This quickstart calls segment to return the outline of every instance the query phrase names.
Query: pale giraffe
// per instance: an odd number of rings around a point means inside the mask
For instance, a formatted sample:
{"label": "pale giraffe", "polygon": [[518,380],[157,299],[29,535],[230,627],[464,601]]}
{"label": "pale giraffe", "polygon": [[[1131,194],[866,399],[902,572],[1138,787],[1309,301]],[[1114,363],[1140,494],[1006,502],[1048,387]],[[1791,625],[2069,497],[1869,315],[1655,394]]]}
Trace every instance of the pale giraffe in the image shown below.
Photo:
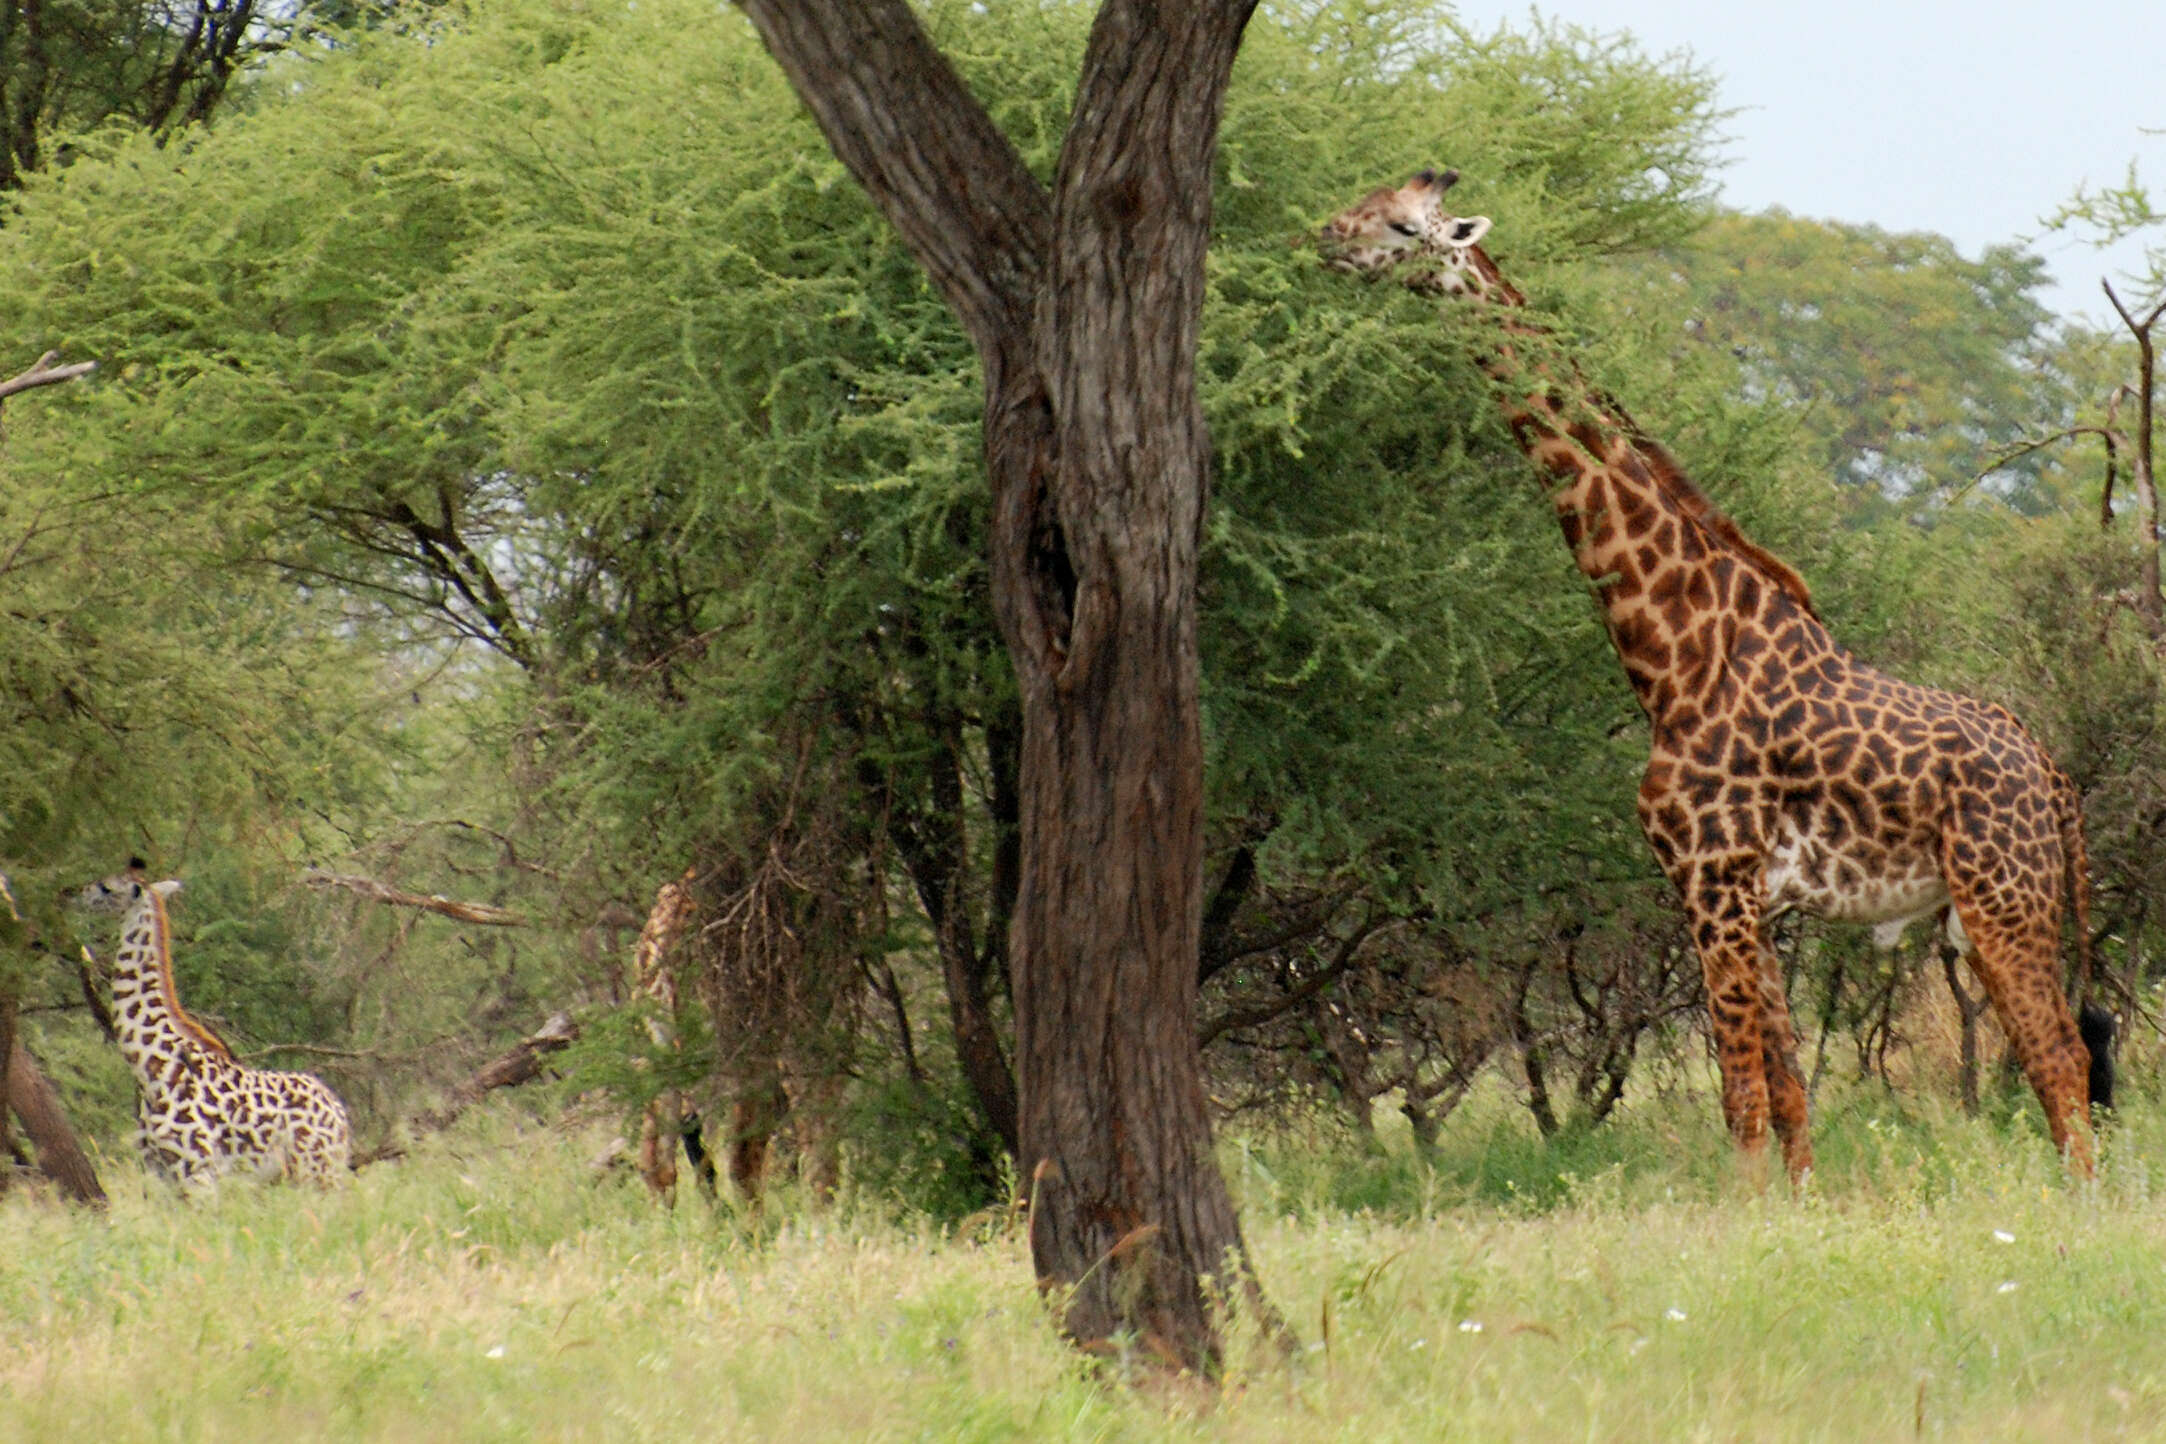
{"label": "pale giraffe", "polygon": [[[655,1047],[672,1053],[679,1047],[675,1023],[679,1006],[678,974],[673,955],[687,926],[699,910],[691,892],[697,869],[688,869],[681,878],[662,884],[636,944],[633,975],[634,992],[655,1006],[646,1023]],[[654,1193],[673,1206],[677,1178],[676,1155],[680,1139],[689,1160],[710,1192],[714,1186],[714,1167],[702,1144],[700,1118],[689,1109],[681,1089],[663,1089],[644,1108],[637,1168]]]}
{"label": "pale giraffe", "polygon": [[[716,943],[734,917],[741,936],[750,891],[730,895],[717,907],[724,919],[720,928],[701,905],[698,867],[661,886],[640,935],[633,970],[633,991],[656,1006],[648,1028],[657,1049],[675,1050],[679,1044],[672,1021],[678,1016],[681,982],[690,966],[718,1027],[730,1034],[714,1079],[729,1099],[724,1169],[747,1204],[760,1202],[777,1133],[787,1127],[795,1144],[798,1172],[816,1197],[831,1196],[838,1176],[832,1121],[843,1083],[831,1068],[810,1067],[789,1045],[787,1020],[776,1013],[788,1000],[776,995],[774,974],[747,966],[743,950]],[[681,1138],[687,1155],[710,1194],[716,1186],[716,1168],[701,1121],[679,1090],[662,1091],[644,1112],[639,1159],[640,1174],[656,1194],[673,1203],[676,1174],[674,1139]]]}
{"label": "pale giraffe", "polygon": [[326,1187],[342,1181],[350,1169],[351,1131],[345,1106],[329,1087],[314,1075],[252,1068],[241,1064],[219,1037],[182,1007],[173,981],[166,899],[182,886],[178,881],[147,882],[139,862],[128,871],[80,889],[75,900],[88,910],[123,914],[112,980],[118,1044],[139,1085],[139,1149],[150,1172],[189,1189],[205,1187],[230,1174],[309,1181]]}
{"label": "pale giraffe", "polygon": [[2071,1169],[2089,1175],[2093,1148],[2084,1104],[2089,1057],[2058,981],[2062,889],[2072,894],[2080,971],[2087,982],[2088,888],[2079,794],[2069,778],[2007,710],[1959,695],[1904,683],[1860,663],[1832,641],[1796,572],[1741,533],[1612,399],[1591,389],[1572,362],[1554,361],[1555,337],[1520,316],[1524,300],[1479,245],[1490,219],[1447,215],[1439,202],[1457,173],[1424,171],[1402,187],[1379,189],[1333,219],[1321,234],[1329,265],[1368,276],[1395,270],[1412,289],[1496,306],[1499,325],[1481,359],[1518,445],[1554,484],[1553,504],[1568,546],[1597,593],[1611,639],[1651,726],[1652,753],[1638,795],[1641,826],[1690,917],[1704,976],[1730,1131],[1751,1160],[1763,1158],[1771,1119],[1794,1180],[1811,1168],[1806,1095],[1781,976],[1762,927],[1786,908],[1872,925],[1885,945],[1912,921],[1938,913],[1986,989]]}

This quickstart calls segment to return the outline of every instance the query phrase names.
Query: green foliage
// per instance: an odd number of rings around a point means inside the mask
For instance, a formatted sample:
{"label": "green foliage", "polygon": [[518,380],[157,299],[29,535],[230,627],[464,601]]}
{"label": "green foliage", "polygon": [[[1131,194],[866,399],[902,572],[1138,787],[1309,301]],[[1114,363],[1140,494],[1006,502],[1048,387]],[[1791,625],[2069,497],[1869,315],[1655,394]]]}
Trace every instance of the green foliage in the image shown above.
{"label": "green foliage", "polygon": [[[2069,232],[2100,247],[2134,236],[2146,236],[2143,272],[2123,277],[2122,302],[2139,315],[2166,295],[2166,240],[2154,239],[2166,226],[2166,214],[2155,204],[2140,159],[2132,159],[2121,181],[2115,184],[2081,184],[2069,201],[2044,221],[2048,231]],[[2133,281],[2133,295],[2125,288]]]}
{"label": "green foliage", "polygon": [[899,1218],[923,1220],[937,1227],[952,1226],[983,1210],[1000,1208],[1016,1197],[1021,1184],[997,1161],[998,1145],[987,1141],[974,1102],[957,1083],[930,1086],[897,1080],[860,1091],[842,1123],[845,1136],[855,1141],[846,1164],[850,1185],[865,1206],[885,1206]]}
{"label": "green foliage", "polygon": [[71,929],[56,907],[60,889],[115,871],[135,852],[169,875],[222,848],[273,850],[308,813],[347,807],[372,784],[375,750],[353,734],[357,719],[375,709],[334,610],[308,601],[261,574],[232,573],[220,587],[202,585],[218,557],[217,520],[157,496],[132,497],[105,490],[94,397],[53,395],[16,401],[0,468],[0,534],[7,549],[0,567],[0,701],[9,715],[0,737],[0,846],[23,906],[42,935],[59,943]]}

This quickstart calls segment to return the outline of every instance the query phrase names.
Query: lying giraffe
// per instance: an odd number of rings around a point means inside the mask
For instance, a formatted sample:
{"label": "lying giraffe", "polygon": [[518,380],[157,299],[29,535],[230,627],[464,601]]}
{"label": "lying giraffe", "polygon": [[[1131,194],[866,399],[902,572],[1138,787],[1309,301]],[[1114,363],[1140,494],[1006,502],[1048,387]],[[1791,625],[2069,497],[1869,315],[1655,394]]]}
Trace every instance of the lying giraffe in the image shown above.
{"label": "lying giraffe", "polygon": [[1596,588],[1612,642],[1652,729],[1652,753],[1637,798],[1642,828],[1692,922],[1721,1070],[1726,1124],[1749,1160],[1764,1159],[1771,1117],[1793,1181],[1811,1169],[1806,1093],[1779,968],[1762,931],[1767,920],[1792,906],[1831,919],[1870,923],[1885,946],[1910,922],[1937,913],[1985,987],[2071,1170],[2092,1173],[2092,1144],[2084,1101],[2090,1059],[2058,982],[2062,888],[2072,895],[2081,970],[2087,982],[2088,893],[2078,790],[2014,716],[1993,704],[1896,680],[1858,662],[1832,640],[1797,573],[1746,537],[1687,478],[1675,460],[1569,363],[1527,359],[1556,352],[1546,330],[1518,317],[1524,300],[1480,246],[1491,220],[1446,214],[1440,200],[1458,175],[1425,170],[1401,187],[1378,189],[1325,225],[1321,239],[1330,266],[1370,277],[1395,270],[1413,290],[1497,307],[1498,335],[1482,359],[1518,445],[1554,484],[1554,510],[1580,569]]}
{"label": "lying giraffe", "polygon": [[113,987],[119,1046],[138,1082],[139,1149],[150,1172],[193,1191],[231,1174],[335,1184],[348,1174],[352,1135],[345,1106],[327,1084],[310,1074],[253,1069],[240,1063],[220,1038],[181,1006],[172,977],[167,899],[182,886],[178,881],[147,882],[139,861],[130,870],[78,890],[75,901],[89,911],[122,913],[122,938],[115,955]]}

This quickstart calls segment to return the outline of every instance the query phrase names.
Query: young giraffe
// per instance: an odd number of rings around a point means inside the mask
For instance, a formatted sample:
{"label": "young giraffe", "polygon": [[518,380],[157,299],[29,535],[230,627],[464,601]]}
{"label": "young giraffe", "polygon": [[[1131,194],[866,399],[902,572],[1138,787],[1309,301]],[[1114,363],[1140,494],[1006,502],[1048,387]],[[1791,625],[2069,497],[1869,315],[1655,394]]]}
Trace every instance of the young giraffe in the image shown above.
{"label": "young giraffe", "polygon": [[1987,990],[2070,1168],[2089,1176],[2093,1152],[2084,1102],[2089,1059],[2058,982],[2061,888],[2072,893],[2080,964],[2087,979],[2087,881],[2079,796],[2071,781],[2011,714],[1994,705],[1893,679],[1855,660],[1829,637],[1798,574],[1740,532],[1613,400],[1590,389],[1574,365],[1526,360],[1519,351],[1555,353],[1547,331],[1515,316],[1525,301],[1478,244],[1491,220],[1447,215],[1439,203],[1457,173],[1424,171],[1399,189],[1381,188],[1331,220],[1321,235],[1328,265],[1371,277],[1418,257],[1401,278],[1414,289],[1498,306],[1501,338],[1482,360],[1518,445],[1556,484],[1554,510],[1579,567],[1596,589],[1612,641],[1651,727],[1652,754],[1637,797],[1642,828],[1692,921],[1721,1070],[1726,1123],[1750,1161],[1764,1158],[1770,1118],[1794,1181],[1811,1167],[1806,1094],[1779,968],[1761,928],[1791,906],[1826,918],[1875,924],[1875,940],[1890,946],[1907,923],[1937,912]]}
{"label": "young giraffe", "polygon": [[90,885],[76,894],[79,904],[93,911],[123,913],[121,941],[115,955],[113,987],[119,1046],[138,1082],[139,1146],[149,1171],[190,1190],[214,1184],[229,1173],[310,1181],[328,1187],[345,1179],[351,1150],[351,1130],[345,1107],[335,1093],[314,1075],[249,1068],[236,1060],[226,1044],[182,1007],[173,984],[166,899],[182,885],[175,880],[147,883],[139,862],[123,873]]}

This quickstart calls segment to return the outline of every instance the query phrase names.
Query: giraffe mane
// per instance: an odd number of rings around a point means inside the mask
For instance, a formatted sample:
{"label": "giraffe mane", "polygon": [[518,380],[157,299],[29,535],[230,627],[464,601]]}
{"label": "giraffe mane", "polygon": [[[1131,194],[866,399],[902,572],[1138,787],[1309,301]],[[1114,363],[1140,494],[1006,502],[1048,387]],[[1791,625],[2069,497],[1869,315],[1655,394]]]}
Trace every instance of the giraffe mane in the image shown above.
{"label": "giraffe mane", "polygon": [[1468,265],[1485,285],[1493,290],[1495,303],[1521,308],[1526,305],[1525,296],[1503,276],[1500,268],[1478,243],[1462,248]]}
{"label": "giraffe mane", "polygon": [[172,976],[170,934],[165,892],[154,886],[145,885],[143,896],[150,901],[150,915],[159,962],[159,985],[162,1001],[170,1017],[183,1032],[211,1052],[229,1062],[238,1063],[230,1047],[217,1033],[186,1010],[180,1003]]}
{"label": "giraffe mane", "polygon": [[1735,554],[1791,598],[1805,612],[1819,621],[1807,584],[1794,569],[1752,539],[1694,483],[1674,456],[1619,408],[1614,410],[1635,450],[1645,458],[1658,488],[1677,505],[1679,512],[1721,548]]}

